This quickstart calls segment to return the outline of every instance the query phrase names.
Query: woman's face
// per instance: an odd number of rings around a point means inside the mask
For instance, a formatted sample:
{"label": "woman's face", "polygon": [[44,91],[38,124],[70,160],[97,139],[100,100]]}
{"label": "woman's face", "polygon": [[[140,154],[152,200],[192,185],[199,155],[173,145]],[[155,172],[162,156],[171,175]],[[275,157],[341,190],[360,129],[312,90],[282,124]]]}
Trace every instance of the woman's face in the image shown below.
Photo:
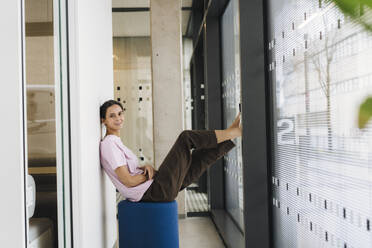
{"label": "woman's face", "polygon": [[103,121],[104,125],[105,124],[108,131],[117,131],[121,129],[123,125],[124,118],[123,113],[123,111],[120,106],[115,104],[109,107],[106,112],[106,117]]}

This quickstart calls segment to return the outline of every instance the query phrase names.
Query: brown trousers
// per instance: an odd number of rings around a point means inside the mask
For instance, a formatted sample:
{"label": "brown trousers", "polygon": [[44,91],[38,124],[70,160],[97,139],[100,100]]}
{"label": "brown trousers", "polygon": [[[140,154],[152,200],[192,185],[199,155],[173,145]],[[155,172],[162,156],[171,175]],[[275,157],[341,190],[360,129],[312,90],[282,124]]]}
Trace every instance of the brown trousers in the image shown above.
{"label": "brown trousers", "polygon": [[[175,200],[179,192],[195,181],[215,162],[223,156],[236,145],[230,140],[217,144],[216,136],[214,131],[204,130],[188,130],[182,132],[169,152],[154,177],[154,181],[142,197],[141,201],[156,202],[167,202]],[[190,149],[194,149],[192,153]]]}

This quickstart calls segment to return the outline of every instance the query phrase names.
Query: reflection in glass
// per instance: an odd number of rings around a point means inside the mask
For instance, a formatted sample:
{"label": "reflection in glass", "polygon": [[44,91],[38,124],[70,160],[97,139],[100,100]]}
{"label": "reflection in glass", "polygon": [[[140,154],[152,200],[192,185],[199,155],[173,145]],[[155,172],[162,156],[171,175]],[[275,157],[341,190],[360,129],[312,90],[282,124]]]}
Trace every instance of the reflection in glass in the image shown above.
{"label": "reflection in glass", "polygon": [[26,35],[25,44],[26,50],[25,55],[26,65],[27,135],[27,145],[29,174],[34,178],[36,185],[36,203],[34,215],[29,220],[29,226],[30,230],[29,241],[30,245],[44,242],[50,247],[57,247],[57,203],[56,180],[56,140],[55,117],[55,92],[54,69],[54,41],[53,18],[53,0],[25,0]]}

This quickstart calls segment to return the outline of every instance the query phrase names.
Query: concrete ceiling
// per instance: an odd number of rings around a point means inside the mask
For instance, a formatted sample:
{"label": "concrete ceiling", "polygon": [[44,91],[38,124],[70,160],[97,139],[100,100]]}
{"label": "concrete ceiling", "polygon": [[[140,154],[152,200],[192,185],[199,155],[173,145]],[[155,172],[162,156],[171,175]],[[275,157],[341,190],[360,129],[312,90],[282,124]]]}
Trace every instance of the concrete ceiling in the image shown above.
{"label": "concrete ceiling", "polygon": [[[141,11],[139,12],[113,12],[113,37],[131,37],[146,36],[150,36],[150,11]],[[150,0],[112,0],[112,8],[149,8],[150,4]],[[188,22],[190,17],[191,11],[185,9],[182,13],[182,32],[185,36]],[[192,0],[182,0],[182,7],[192,7]]]}

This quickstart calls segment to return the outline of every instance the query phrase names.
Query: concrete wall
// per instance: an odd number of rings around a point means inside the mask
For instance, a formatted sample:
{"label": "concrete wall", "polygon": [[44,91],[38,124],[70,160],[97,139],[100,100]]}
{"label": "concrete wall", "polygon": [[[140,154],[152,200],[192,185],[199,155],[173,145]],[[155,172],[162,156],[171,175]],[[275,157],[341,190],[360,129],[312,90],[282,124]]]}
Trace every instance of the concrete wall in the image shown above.
{"label": "concrete wall", "polygon": [[[183,129],[184,125],[183,116],[183,107],[182,68],[181,7],[181,1],[167,0],[151,0],[150,5],[152,59],[153,93],[154,138],[155,167],[158,168],[178,136]],[[185,215],[185,195],[182,191],[177,199],[179,210],[179,215]]]}
{"label": "concrete wall", "polygon": [[74,247],[112,247],[116,239],[116,222],[115,191],[113,186],[101,168],[99,160],[100,127],[99,112],[99,106],[106,100],[113,97],[112,28],[111,1],[91,0],[71,1],[69,3],[69,31],[70,39],[69,43],[70,55],[71,129],[72,142],[71,153],[72,160],[73,214],[73,229]]}
{"label": "concrete wall", "polygon": [[0,102],[2,119],[0,126],[2,132],[0,144],[1,165],[2,173],[0,173],[0,194],[2,200],[0,206],[0,243],[1,247],[25,247],[26,239],[25,202],[24,184],[25,178],[23,123],[23,94],[22,69],[21,18],[21,1],[0,1],[0,29],[6,37],[0,40],[0,70],[1,74],[0,93]]}

